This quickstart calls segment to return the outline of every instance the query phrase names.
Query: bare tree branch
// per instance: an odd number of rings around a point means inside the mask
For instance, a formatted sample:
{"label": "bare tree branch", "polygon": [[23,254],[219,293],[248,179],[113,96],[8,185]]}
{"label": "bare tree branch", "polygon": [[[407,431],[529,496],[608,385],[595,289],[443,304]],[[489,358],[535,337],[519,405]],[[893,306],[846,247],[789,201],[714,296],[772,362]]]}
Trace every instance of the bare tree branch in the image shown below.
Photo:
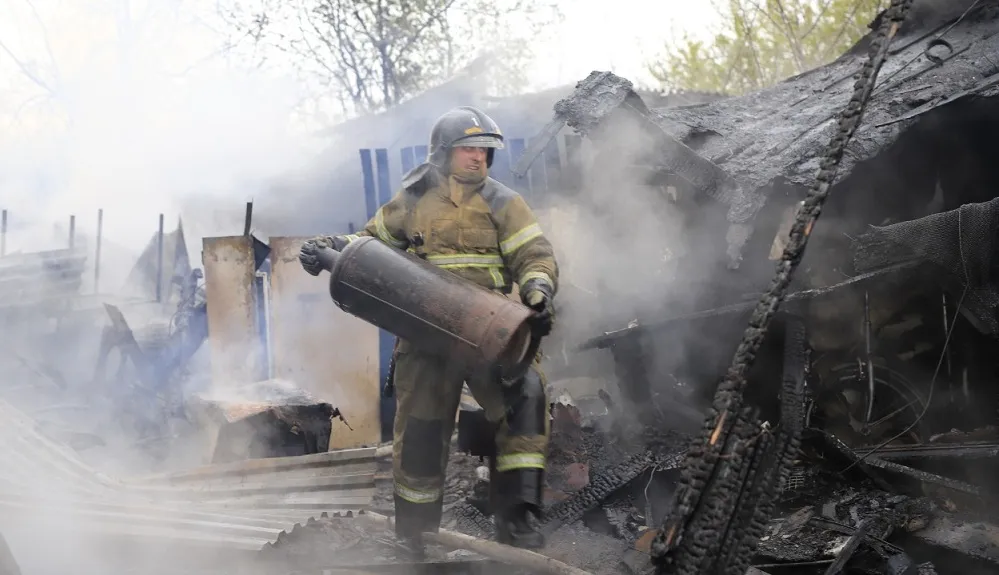
{"label": "bare tree branch", "polygon": [[810,35],[825,15],[831,5],[833,0],[825,0],[820,9],[812,21],[807,30],[806,30],[801,34],[801,38],[804,39]]}
{"label": "bare tree branch", "polygon": [[803,50],[796,30],[796,26],[792,25],[788,17],[787,13],[781,0],[774,0],[782,21],[784,25],[783,29],[786,37],[790,45],[795,58],[797,72],[800,73],[806,69],[806,64]]}
{"label": "bare tree branch", "polygon": [[823,58],[828,59],[833,51],[845,35],[856,15],[859,9],[865,0],[857,0],[851,8],[847,17],[844,19],[839,31],[826,49],[823,55]]}
{"label": "bare tree branch", "polygon": [[51,96],[56,97],[56,90],[51,86],[37,74],[31,70],[29,66],[12,52],[10,48],[0,39],[0,50],[7,54],[19,69],[28,79],[48,93]]}
{"label": "bare tree branch", "polygon": [[[284,39],[273,29],[252,39],[255,45],[298,55],[292,63],[300,73],[332,90],[341,107],[356,113],[371,112],[393,106],[422,90],[446,79],[460,66],[481,54],[483,39],[500,37],[500,43],[510,41],[509,31],[521,32],[526,29],[533,33],[549,22],[535,21],[544,16],[531,11],[554,0],[510,0],[505,4],[515,8],[527,23],[501,22],[516,11],[503,11],[493,4],[506,0],[300,0],[289,9],[295,14],[289,19],[293,29],[297,18],[297,29]],[[522,45],[511,42],[503,48],[520,58],[529,53]],[[524,73],[516,67],[517,58],[510,58],[511,62],[504,61],[514,75]],[[258,12],[264,20],[277,9],[264,5]],[[246,31],[248,19],[244,14],[237,29]],[[496,41],[490,41],[489,49],[498,50]],[[245,0],[266,5],[269,0]]]}
{"label": "bare tree branch", "polygon": [[46,53],[49,59],[56,85],[61,84],[59,69],[56,65],[57,60],[52,49],[47,28],[32,0],[25,0],[31,12],[34,19],[42,32],[42,38]]}

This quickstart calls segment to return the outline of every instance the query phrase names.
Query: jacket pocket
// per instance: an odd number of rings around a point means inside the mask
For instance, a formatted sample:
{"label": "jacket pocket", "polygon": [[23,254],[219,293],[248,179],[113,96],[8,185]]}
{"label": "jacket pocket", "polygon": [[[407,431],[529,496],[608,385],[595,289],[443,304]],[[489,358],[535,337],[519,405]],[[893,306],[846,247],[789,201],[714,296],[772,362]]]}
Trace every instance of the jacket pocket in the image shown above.
{"label": "jacket pocket", "polygon": [[498,233],[494,228],[477,226],[475,227],[461,227],[461,242],[464,247],[478,251],[485,251],[498,252]]}

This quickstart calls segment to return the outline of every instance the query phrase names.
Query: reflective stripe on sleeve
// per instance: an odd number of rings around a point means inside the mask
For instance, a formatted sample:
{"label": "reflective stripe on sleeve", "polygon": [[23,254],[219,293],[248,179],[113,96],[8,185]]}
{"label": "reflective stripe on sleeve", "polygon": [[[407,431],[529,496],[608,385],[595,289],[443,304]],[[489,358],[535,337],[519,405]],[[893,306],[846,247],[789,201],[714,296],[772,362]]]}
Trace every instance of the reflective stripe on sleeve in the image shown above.
{"label": "reflective stripe on sleeve", "polygon": [[516,232],[500,243],[500,250],[504,256],[508,256],[527,243],[532,240],[543,235],[540,225],[536,222]]}
{"label": "reflective stripe on sleeve", "polygon": [[545,282],[549,287],[554,288],[554,283],[549,275],[545,272],[531,271],[533,272],[528,272],[522,275],[518,281],[518,286],[524,286],[528,281],[536,279]]}
{"label": "reflective stripe on sleeve", "polygon": [[376,229],[379,239],[380,239],[387,244],[398,249],[405,249],[408,243],[404,240],[398,240],[389,232],[384,222],[383,209],[379,208],[376,213],[375,220]]}

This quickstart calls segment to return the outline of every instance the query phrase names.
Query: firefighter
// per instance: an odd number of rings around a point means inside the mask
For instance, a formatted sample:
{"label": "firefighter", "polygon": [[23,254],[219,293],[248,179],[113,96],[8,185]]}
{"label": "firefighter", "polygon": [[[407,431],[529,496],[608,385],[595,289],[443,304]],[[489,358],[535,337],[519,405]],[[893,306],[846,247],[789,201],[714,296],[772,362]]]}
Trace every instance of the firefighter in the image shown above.
{"label": "firefighter", "polygon": [[[487,175],[497,149],[503,149],[503,137],[495,121],[475,107],[458,107],[440,117],[431,130],[428,160],[404,176],[401,191],[381,208],[358,234],[314,238],[303,245],[299,260],[312,276],[320,271],[315,249],[320,246],[340,250],[359,236],[373,236],[396,249],[407,250],[428,261],[487,288],[509,295],[516,282],[522,302],[534,310],[533,325],[541,336],[551,332],[553,320],[552,301],[557,288],[558,268],[551,243],[544,235],[531,209],[520,195]],[[540,548],[545,542],[529,518],[540,513],[549,428],[545,383],[537,361],[523,378],[507,390],[491,376],[465,373],[449,359],[422,353],[405,341],[399,341],[394,352],[394,383],[397,408],[394,425],[393,472],[396,534],[418,552],[423,549],[420,533],[438,530],[442,511],[444,479],[455,418],[464,382],[483,408],[495,434],[496,457],[490,463],[498,541],[523,548]]]}

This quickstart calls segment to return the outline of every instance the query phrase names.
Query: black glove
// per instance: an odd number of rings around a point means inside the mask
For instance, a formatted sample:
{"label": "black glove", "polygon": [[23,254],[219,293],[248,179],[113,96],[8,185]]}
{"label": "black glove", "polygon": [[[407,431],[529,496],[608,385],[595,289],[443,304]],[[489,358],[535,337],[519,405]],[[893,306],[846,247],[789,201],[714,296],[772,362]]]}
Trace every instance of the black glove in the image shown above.
{"label": "black glove", "polygon": [[300,249],[299,260],[304,270],[312,276],[316,276],[323,270],[318,258],[318,253],[320,246],[319,239],[312,239],[303,243]]}
{"label": "black glove", "polygon": [[300,249],[299,259],[302,266],[310,275],[317,276],[323,269],[318,258],[318,252],[320,248],[329,248],[340,252],[350,241],[343,236],[319,236],[304,242]]}
{"label": "black glove", "polygon": [[546,336],[550,334],[553,328],[554,312],[552,304],[553,294],[552,287],[545,281],[538,279],[530,279],[522,286],[520,292],[522,302],[535,312],[530,321],[535,332],[542,336]]}

